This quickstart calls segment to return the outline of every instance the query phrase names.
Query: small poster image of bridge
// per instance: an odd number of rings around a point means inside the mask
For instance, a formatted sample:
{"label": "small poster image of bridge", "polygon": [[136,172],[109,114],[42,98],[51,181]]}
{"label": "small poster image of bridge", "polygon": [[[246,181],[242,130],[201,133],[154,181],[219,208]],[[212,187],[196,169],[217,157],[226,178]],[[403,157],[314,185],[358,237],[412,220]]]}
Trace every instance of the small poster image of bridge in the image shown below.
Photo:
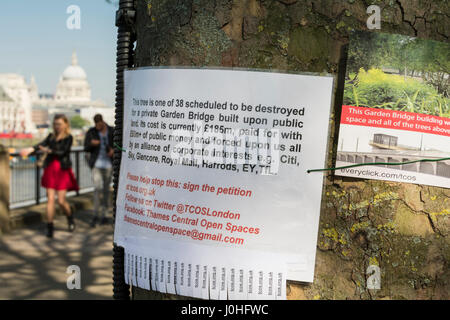
{"label": "small poster image of bridge", "polygon": [[[385,133],[385,129],[380,132],[373,133],[370,139],[363,139],[351,133],[354,126],[344,126],[350,128],[341,128],[341,149],[338,149],[336,166],[346,166],[354,164],[369,164],[366,166],[357,167],[352,170],[336,170],[337,175],[386,180],[432,185],[437,185],[450,188],[450,160],[431,162],[421,162],[407,163],[409,162],[424,159],[440,159],[450,157],[450,149],[439,150],[438,148],[431,148],[424,143],[428,140],[423,138],[426,134],[415,133],[405,133],[399,130],[395,130],[397,134],[389,132],[390,134]],[[410,137],[405,141],[412,141],[411,135],[416,136],[417,146],[406,144],[401,144],[402,139],[402,134]],[[344,143],[345,137],[352,141],[354,148],[349,148],[349,144]],[[368,128],[364,128],[369,131],[375,131],[376,128]],[[450,140],[447,136],[443,138]]]}
{"label": "small poster image of bridge", "polygon": [[[448,63],[449,43],[440,42],[394,34],[365,32],[354,32],[351,37],[348,52],[336,163],[337,167],[365,164],[360,166],[335,170],[335,175],[429,185],[450,188],[450,160],[441,160],[450,156],[450,67]],[[419,161],[424,159],[436,160],[427,162]]]}

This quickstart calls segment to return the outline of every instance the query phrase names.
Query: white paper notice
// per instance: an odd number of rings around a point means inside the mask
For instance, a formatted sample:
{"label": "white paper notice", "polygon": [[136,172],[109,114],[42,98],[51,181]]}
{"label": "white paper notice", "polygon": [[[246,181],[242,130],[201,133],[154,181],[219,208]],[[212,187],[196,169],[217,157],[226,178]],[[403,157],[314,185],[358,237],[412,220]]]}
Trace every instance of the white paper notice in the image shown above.
{"label": "white paper notice", "polygon": [[[324,165],[325,161],[333,81],[333,77],[247,71],[196,69],[150,69],[127,70],[124,75],[125,83],[122,158],[121,162],[114,241],[125,248],[132,243],[139,257],[128,257],[135,266],[133,275],[138,286],[143,286],[142,266],[147,256],[152,290],[210,299],[256,299],[285,298],[285,279],[309,282],[313,281],[318,226],[320,211],[323,177],[321,173],[308,174],[306,170]],[[275,259],[266,255],[278,255]]]}

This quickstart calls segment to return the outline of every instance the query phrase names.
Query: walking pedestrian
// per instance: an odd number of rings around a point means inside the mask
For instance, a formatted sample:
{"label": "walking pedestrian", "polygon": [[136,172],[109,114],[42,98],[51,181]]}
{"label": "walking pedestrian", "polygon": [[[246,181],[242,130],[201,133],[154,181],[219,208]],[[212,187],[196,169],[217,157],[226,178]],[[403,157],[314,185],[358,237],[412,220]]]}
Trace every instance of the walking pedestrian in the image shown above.
{"label": "walking pedestrian", "polygon": [[66,116],[62,114],[56,114],[53,120],[53,132],[48,135],[43,141],[32,147],[21,150],[20,154],[23,156],[38,154],[45,158],[42,165],[44,169],[43,175],[41,181],[41,185],[47,189],[47,237],[52,238],[54,231],[53,223],[55,212],[55,198],[57,197],[59,205],[67,217],[69,231],[73,232],[75,229],[74,215],[69,204],[66,199],[66,191],[79,190],[78,184],[72,170],[72,163],[70,157],[70,152],[73,141],[73,137],[70,133],[70,124]]}
{"label": "walking pedestrian", "polygon": [[91,222],[91,227],[95,227],[97,223],[103,224],[107,223],[106,213],[109,207],[109,194],[111,180],[112,170],[113,144],[113,128],[108,125],[103,119],[102,114],[96,114],[94,117],[95,126],[89,129],[86,135],[84,145],[85,151],[89,152],[88,164],[92,170],[92,174],[95,191],[94,192],[94,216]]}

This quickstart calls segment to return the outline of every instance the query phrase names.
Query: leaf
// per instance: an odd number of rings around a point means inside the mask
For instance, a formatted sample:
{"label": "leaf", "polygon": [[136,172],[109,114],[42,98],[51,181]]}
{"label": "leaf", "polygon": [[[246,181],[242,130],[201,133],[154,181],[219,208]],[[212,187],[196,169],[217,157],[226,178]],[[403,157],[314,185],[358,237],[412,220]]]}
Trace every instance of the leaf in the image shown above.
{"label": "leaf", "polygon": [[352,87],[353,93],[355,100],[357,108],[359,105],[359,101],[357,92],[355,86],[353,85]]}

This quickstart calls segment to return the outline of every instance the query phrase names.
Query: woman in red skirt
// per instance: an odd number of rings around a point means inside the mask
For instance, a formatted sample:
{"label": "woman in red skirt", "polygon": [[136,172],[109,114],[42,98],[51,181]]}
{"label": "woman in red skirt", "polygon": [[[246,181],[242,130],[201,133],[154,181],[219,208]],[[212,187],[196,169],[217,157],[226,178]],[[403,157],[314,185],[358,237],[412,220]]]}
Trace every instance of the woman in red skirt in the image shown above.
{"label": "woman in red skirt", "polygon": [[53,223],[55,212],[55,198],[57,195],[58,203],[66,215],[68,222],[68,228],[71,233],[75,229],[75,225],[71,208],[66,199],[66,195],[67,191],[78,190],[78,185],[72,169],[72,165],[70,157],[70,152],[73,141],[73,137],[70,133],[70,123],[65,115],[60,114],[54,116],[53,125],[53,132],[48,135],[45,140],[33,147],[22,150],[20,155],[25,156],[39,152],[47,155],[43,164],[44,170],[41,182],[41,185],[47,189],[47,196],[48,200],[47,205],[47,237],[53,237]]}

